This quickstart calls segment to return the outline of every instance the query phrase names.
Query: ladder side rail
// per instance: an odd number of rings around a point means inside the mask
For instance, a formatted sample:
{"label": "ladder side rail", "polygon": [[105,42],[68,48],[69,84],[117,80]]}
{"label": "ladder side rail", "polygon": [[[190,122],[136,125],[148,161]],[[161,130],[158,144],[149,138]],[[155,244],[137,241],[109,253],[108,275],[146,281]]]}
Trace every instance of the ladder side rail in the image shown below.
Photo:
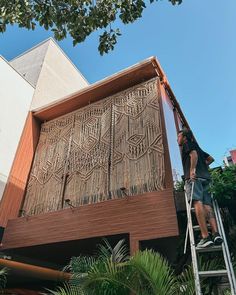
{"label": "ladder side rail", "polygon": [[[198,269],[197,256],[195,248],[195,244],[193,230],[192,226],[191,207],[192,201],[190,201],[190,204],[189,204],[186,193],[185,194],[185,199],[187,212],[187,222],[188,229],[190,241],[191,254],[192,258],[192,262],[194,277],[196,293],[196,295],[202,295],[199,273]],[[190,214],[188,214],[189,213],[190,211]]]}
{"label": "ladder side rail", "polygon": [[219,208],[217,201],[213,198],[213,205],[216,216],[217,223],[219,230],[220,235],[221,235],[224,241],[222,245],[222,247],[224,258],[228,276],[229,281],[231,290],[231,293],[234,295],[236,294],[236,281],[234,272],[231,260],[230,252],[229,251],[227,242],[223,225]]}
{"label": "ladder side rail", "polygon": [[[186,191],[186,185],[184,186],[185,198],[186,207],[187,215],[187,220],[188,222],[191,216],[191,213],[193,197],[194,185],[194,181],[192,184],[190,200],[189,202],[188,199]],[[186,254],[187,244],[189,229],[189,221],[187,224],[185,240],[184,247],[184,254]],[[192,228],[193,230],[193,225]]]}
{"label": "ladder side rail", "polygon": [[225,264],[227,270],[227,274],[230,285],[231,293],[235,295],[234,290],[232,278],[230,266],[229,259],[230,256],[229,251],[226,250],[227,246],[226,247],[227,243],[225,236],[224,229],[222,229],[221,218],[220,214],[219,209],[215,200],[214,198],[213,200],[213,204],[214,210],[216,217],[217,224],[219,232],[222,237],[224,241],[222,245],[222,249],[224,258]]}
{"label": "ladder side rail", "polygon": [[224,242],[222,245],[223,253],[225,254],[224,258],[226,256],[225,260],[227,263],[226,267],[228,271],[228,267],[229,269],[230,277],[230,281],[232,281],[231,290],[232,288],[234,292],[232,294],[236,295],[236,281],[233,266],[231,260],[231,258],[226,238],[223,224],[217,200],[214,199],[215,209],[215,211],[217,215],[217,220],[220,233],[224,240]]}

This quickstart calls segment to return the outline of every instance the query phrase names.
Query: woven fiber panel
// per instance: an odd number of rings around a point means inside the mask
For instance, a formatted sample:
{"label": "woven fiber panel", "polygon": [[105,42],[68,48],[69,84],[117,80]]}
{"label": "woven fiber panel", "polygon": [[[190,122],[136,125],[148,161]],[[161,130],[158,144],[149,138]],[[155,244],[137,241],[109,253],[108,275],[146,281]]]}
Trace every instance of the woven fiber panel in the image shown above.
{"label": "woven fiber panel", "polygon": [[58,210],[67,207],[69,203],[75,206],[99,202],[122,197],[125,195],[120,188],[126,188],[127,195],[135,195],[147,192],[162,190],[164,186],[165,171],[164,166],[164,151],[162,137],[162,131],[160,111],[160,95],[159,82],[156,78],[123,91],[54,120],[42,124],[41,133],[27,187],[26,195],[22,212],[32,215]]}
{"label": "woven fiber panel", "polygon": [[129,89],[113,96],[113,127],[112,132],[111,180],[111,190],[113,198],[122,194],[119,188],[125,187],[127,195],[134,195],[163,189],[165,172],[164,167],[164,151],[162,137],[162,129],[160,115],[160,93],[157,80],[155,79]]}

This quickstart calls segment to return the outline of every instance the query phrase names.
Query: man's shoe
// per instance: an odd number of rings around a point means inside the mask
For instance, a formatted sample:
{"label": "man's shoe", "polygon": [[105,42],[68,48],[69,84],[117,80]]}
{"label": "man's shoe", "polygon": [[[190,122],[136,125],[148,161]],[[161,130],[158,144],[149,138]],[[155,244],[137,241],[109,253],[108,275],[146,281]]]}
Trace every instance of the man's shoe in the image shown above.
{"label": "man's shoe", "polygon": [[223,243],[223,239],[222,238],[218,232],[216,232],[216,233],[212,235],[212,238],[215,245],[221,245]]}
{"label": "man's shoe", "polygon": [[202,238],[198,244],[197,245],[198,248],[206,248],[212,246],[214,244],[210,236],[209,236],[205,238]]}

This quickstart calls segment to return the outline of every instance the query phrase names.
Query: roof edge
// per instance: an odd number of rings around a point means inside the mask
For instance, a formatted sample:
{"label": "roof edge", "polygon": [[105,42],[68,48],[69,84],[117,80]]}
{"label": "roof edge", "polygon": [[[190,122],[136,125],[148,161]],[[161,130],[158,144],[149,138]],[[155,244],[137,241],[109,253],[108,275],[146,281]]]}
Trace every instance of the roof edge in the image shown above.
{"label": "roof edge", "polygon": [[9,61],[9,62],[13,62],[15,59],[19,58],[24,55],[35,49],[40,46],[49,41],[53,39],[54,38],[50,37],[46,39],[37,44],[23,52],[18,55]]}
{"label": "roof edge", "polygon": [[[187,128],[189,125],[172,90],[165,74],[158,60],[154,55],[144,60],[129,67],[114,74],[77,91],[39,108],[31,110],[34,116],[40,120],[45,121],[53,119],[73,110],[83,107],[88,104],[109,96],[118,92],[124,89],[126,89],[144,81],[155,77],[159,77],[161,83],[164,87],[171,101],[174,108],[176,108]],[[96,95],[95,99],[90,98]],[[132,82],[128,80],[132,78]]]}
{"label": "roof edge", "polygon": [[[9,61],[10,62],[12,62],[18,58],[22,57],[23,55],[27,54],[38,47],[42,46],[43,44],[47,42],[52,41],[61,52],[64,56],[70,63],[75,69],[89,85],[90,83],[88,81],[80,71],[75,65],[72,61],[59,45],[54,38],[50,37],[46,39],[37,44],[25,51],[20,54]],[[48,45],[49,46],[50,42]],[[47,49],[48,51],[48,48]]]}
{"label": "roof edge", "polygon": [[8,64],[19,76],[31,86],[34,88],[32,89],[35,89],[34,85],[33,85],[22,75],[10,64],[10,62],[5,59],[4,56],[0,55],[0,58]]}
{"label": "roof edge", "polygon": [[125,76],[127,74],[131,71],[135,71],[142,67],[146,65],[155,63],[157,61],[155,57],[153,56],[142,61],[124,69],[110,76],[104,78],[79,90],[70,94],[60,98],[42,107],[36,108],[37,109],[32,109],[31,111],[36,114],[40,112],[48,109],[67,101],[71,99],[76,96],[79,96],[85,92],[89,92],[91,90],[95,88],[100,87],[105,84],[109,83],[113,81],[121,76]]}
{"label": "roof edge", "polygon": [[65,57],[71,64],[75,69],[82,77],[90,86],[90,83],[88,81],[80,71],[69,57],[59,45],[54,38],[50,37],[49,39],[55,44]]}

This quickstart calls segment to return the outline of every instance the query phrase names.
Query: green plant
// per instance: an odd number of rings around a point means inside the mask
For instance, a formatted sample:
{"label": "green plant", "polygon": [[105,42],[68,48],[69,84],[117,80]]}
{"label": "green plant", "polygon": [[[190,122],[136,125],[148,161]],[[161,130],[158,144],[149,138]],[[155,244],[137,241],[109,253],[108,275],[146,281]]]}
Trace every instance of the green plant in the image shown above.
{"label": "green plant", "polygon": [[[59,287],[57,287],[55,291],[47,289],[50,293],[50,294],[55,295],[86,295],[83,290],[80,286],[76,286],[68,283],[64,283],[63,286]],[[40,293],[43,295],[47,295],[49,293]]]}
{"label": "green plant", "polygon": [[151,250],[146,250],[142,252],[137,252],[130,260],[129,264],[130,268],[130,280],[132,287],[137,295],[157,295],[155,294],[164,295],[169,295],[176,294],[177,283],[173,271],[167,261],[158,253]]}
{"label": "green plant", "polygon": [[193,272],[192,265],[187,265],[183,271],[178,277],[178,281],[179,287],[178,285],[179,294],[186,295],[194,295],[195,293],[195,287],[194,276]]}
{"label": "green plant", "polygon": [[128,252],[123,240],[119,242],[113,249],[106,240],[105,244],[101,245],[96,258],[92,257],[85,257],[81,256],[72,258],[69,265],[65,268],[73,273],[71,281],[61,287],[58,287],[56,291],[51,291],[51,294],[56,295],[72,294],[87,295],[127,295],[131,293],[138,295],[154,295],[158,294],[163,295],[170,295],[175,294],[177,284],[173,271],[165,259],[155,252],[150,250],[142,251],[144,252],[138,251],[131,259],[127,254]]}
{"label": "green plant", "polygon": [[[34,30],[37,24],[43,27],[47,30],[51,30],[54,34],[55,39],[62,40],[70,35],[73,41],[74,46],[78,43],[82,42],[93,32],[100,30],[99,43],[98,49],[101,55],[109,51],[113,50],[118,38],[121,34],[119,28],[112,28],[118,18],[120,20],[115,24],[119,25],[119,22],[125,24],[133,23],[142,16],[143,12],[147,5],[155,1],[155,0],[146,1],[140,0],[126,1],[128,0],[110,0],[98,1],[92,0],[80,1],[76,0],[64,1],[30,0],[0,0],[0,32],[5,32],[10,24],[17,24],[21,27]],[[173,5],[180,4],[183,0],[169,0]]]}
{"label": "green plant", "polygon": [[[119,241],[113,249],[105,239],[104,244],[100,245],[95,257],[86,256],[72,257],[68,266],[66,266],[64,270],[69,270],[72,274],[72,279],[63,287],[58,287],[56,291],[51,291],[51,294],[57,295],[72,294],[77,291],[79,295],[118,295],[120,294],[129,295],[129,288],[120,282],[124,282],[126,275],[126,261],[128,261],[128,251],[124,243],[124,240]],[[65,289],[68,293],[63,293]]]}
{"label": "green plant", "polygon": [[221,171],[216,169],[216,170],[211,171],[211,176],[212,180],[211,189],[210,189],[214,196],[218,201],[221,206],[232,204],[232,202],[236,203],[236,165],[232,165],[234,166],[226,167],[221,173]]}
{"label": "green plant", "polygon": [[0,289],[4,288],[6,284],[7,280],[6,276],[7,274],[7,270],[6,268],[2,268],[1,270],[0,268]]}
{"label": "green plant", "polygon": [[[76,294],[81,295],[127,295],[131,293],[137,295],[195,295],[194,275],[193,274],[192,265],[188,265],[179,276],[175,276],[172,269],[166,260],[158,253],[151,250],[140,251],[130,258],[123,240],[118,242],[113,249],[106,240],[104,244],[99,246],[99,250],[96,257],[81,256],[72,258],[69,265],[64,269],[71,271],[72,275],[71,281],[58,288],[54,291],[49,291],[54,295],[72,295]],[[222,258],[207,255],[199,260],[199,270],[214,270],[222,268]],[[215,294],[217,286],[218,279],[214,278],[207,278],[202,280],[202,290],[205,295],[210,295]]]}
{"label": "green plant", "polygon": [[[73,275],[72,279],[74,284],[77,280],[77,283],[82,282],[83,288],[88,294],[93,295],[110,295],[129,294],[129,290],[126,284],[128,273],[128,264],[127,264],[129,257],[127,248],[123,240],[119,241],[113,249],[106,239],[104,240],[104,244],[100,245],[98,250],[97,257],[93,262],[88,265],[87,276],[84,275],[82,281],[80,280],[81,274],[73,272]],[[76,262],[72,268],[74,271],[78,265]],[[93,259],[91,257],[90,263]]]}
{"label": "green plant", "polygon": [[184,190],[184,181],[180,180],[182,181],[176,181],[174,185],[174,188],[176,192],[183,192]]}
{"label": "green plant", "polygon": [[232,295],[231,291],[229,290],[224,290],[222,294],[223,295]]}

